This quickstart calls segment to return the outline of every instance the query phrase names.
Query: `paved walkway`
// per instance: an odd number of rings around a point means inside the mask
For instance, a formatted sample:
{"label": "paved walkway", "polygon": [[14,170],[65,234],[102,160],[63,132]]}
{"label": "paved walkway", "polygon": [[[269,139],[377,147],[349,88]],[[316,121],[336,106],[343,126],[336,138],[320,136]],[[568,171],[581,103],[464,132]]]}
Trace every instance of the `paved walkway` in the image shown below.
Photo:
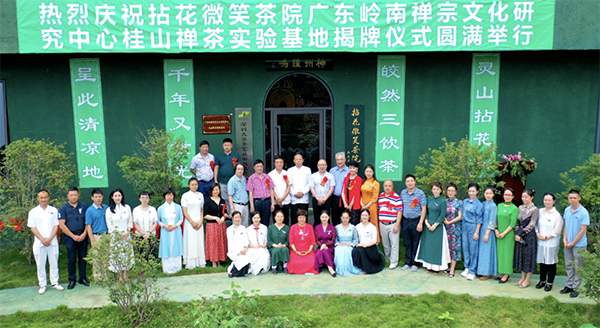
{"label": "paved walkway", "polygon": [[[558,275],[555,280],[555,286],[551,292],[535,289],[534,284],[538,283],[538,276],[534,274],[531,287],[520,289],[512,284],[520,279],[520,274],[513,275],[507,284],[499,284],[493,279],[485,281],[476,280],[469,281],[459,275],[452,279],[442,272],[438,275],[428,274],[422,269],[415,273],[398,269],[390,270],[386,268],[381,273],[373,275],[359,275],[347,277],[331,277],[327,271],[315,276],[304,276],[279,274],[274,277],[271,273],[232,279],[244,290],[259,289],[261,295],[318,294],[387,294],[416,295],[426,293],[435,294],[442,290],[454,294],[469,294],[476,297],[493,295],[529,299],[541,299],[550,295],[556,298],[559,302],[568,303],[595,304],[592,300],[581,296],[573,299],[566,295],[559,294],[559,290],[563,288],[566,277]],[[38,287],[29,287],[0,290],[0,315],[12,314],[20,310],[27,311],[48,310],[64,304],[72,308],[94,308],[110,304],[105,291],[98,287],[77,285],[73,290],[65,290],[61,292],[48,288],[44,295],[38,295]],[[225,273],[217,273],[163,278],[159,279],[160,286],[169,288],[167,298],[180,302],[184,302],[199,299],[200,294],[210,296],[214,294],[221,295],[222,291],[229,289],[232,281]]]}

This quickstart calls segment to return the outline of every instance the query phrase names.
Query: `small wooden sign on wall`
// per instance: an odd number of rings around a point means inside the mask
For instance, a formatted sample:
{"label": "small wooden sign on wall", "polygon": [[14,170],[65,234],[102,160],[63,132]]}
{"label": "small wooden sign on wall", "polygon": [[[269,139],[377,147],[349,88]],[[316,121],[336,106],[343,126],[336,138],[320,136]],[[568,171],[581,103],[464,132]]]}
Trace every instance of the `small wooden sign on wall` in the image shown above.
{"label": "small wooden sign on wall", "polygon": [[202,123],[203,129],[203,134],[231,134],[231,115],[203,115],[202,117],[203,125]]}

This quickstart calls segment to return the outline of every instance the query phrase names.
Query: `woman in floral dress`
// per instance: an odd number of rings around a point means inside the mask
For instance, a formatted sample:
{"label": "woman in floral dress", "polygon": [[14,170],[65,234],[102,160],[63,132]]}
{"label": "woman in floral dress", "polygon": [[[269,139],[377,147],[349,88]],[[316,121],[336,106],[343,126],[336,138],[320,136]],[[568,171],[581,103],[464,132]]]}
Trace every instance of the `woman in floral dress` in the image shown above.
{"label": "woman in floral dress", "polygon": [[454,278],[456,263],[461,260],[462,246],[461,239],[462,235],[461,231],[462,209],[462,201],[456,198],[457,191],[457,187],[454,183],[450,183],[447,185],[446,192],[448,197],[446,200],[447,204],[446,215],[444,222],[446,226],[449,247],[451,259],[451,265],[447,272],[450,278]]}

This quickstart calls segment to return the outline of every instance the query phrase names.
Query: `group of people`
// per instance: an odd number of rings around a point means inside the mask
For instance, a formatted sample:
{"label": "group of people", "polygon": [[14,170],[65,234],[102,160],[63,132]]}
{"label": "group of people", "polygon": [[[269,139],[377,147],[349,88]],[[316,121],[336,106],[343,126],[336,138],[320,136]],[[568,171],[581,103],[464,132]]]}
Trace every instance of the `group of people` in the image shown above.
{"label": "group of people", "polygon": [[[284,170],[284,159],[275,156],[273,172],[263,173],[264,164],[260,159],[254,162],[254,173],[246,180],[242,158],[232,150],[232,141],[228,137],[222,141],[224,152],[216,157],[209,153],[209,142],[201,141],[199,154],[192,159],[191,170],[196,176],[188,181],[189,190],[182,195],[180,205],[174,202],[176,191],[168,187],[163,193],[165,201],[157,210],[148,204],[150,197],[145,191],[139,194],[140,205],[132,210],[125,202],[123,190],[115,189],[110,193],[108,206],[103,203],[103,192],[97,188],[91,192],[92,206],[80,202],[77,188],[71,187],[67,194],[68,201],[58,210],[48,205],[49,194],[44,189],[38,193],[39,206],[31,210],[28,223],[36,237],[34,248],[41,294],[46,290],[45,261],[49,258],[52,288],[64,289],[58,282],[58,249],[56,235],[59,225],[63,232],[69,258],[69,290],[76,286],[76,267],[79,267],[79,283],[88,286],[85,260],[89,239],[92,247],[108,233],[120,235],[113,243],[126,243],[135,229],[135,238],[147,240],[153,253],[159,239],[158,252],[165,273],[205,266],[208,259],[215,267],[228,258],[232,261],[227,270],[230,277],[280,271],[295,274],[316,274],[325,269],[333,276],[381,272],[387,259],[390,270],[399,267],[399,241],[401,232],[405,250],[405,260],[401,270],[419,271],[419,265],[435,275],[445,271],[450,278],[454,277],[457,262],[464,259],[464,270],[460,275],[469,280],[486,280],[493,276],[501,283],[506,283],[515,268],[523,273],[515,285],[521,288],[529,287],[532,274],[540,263],[540,282],[535,286],[550,291],[553,285],[562,230],[568,283],[561,293],[576,297],[581,282],[576,269],[582,265],[580,250],[587,245],[586,233],[590,215],[580,203],[579,193],[573,189],[569,194],[569,206],[562,217],[554,207],[555,197],[550,192],[544,195],[544,209],[537,209],[533,203],[535,192],[528,189],[522,195],[523,204],[518,209],[513,203],[514,191],[508,187],[503,191],[504,203],[496,205],[493,200],[495,191],[493,187],[484,188],[484,203],[479,200],[479,185],[471,184],[468,188],[469,198],[462,201],[456,198],[458,187],[451,183],[446,185],[446,199],[441,184],[433,183],[429,198],[416,185],[416,178],[409,174],[404,179],[406,187],[398,195],[391,180],[384,181],[382,193],[372,165],[365,166],[364,179],[359,174],[359,164],[351,160],[347,166],[344,152],[336,154],[336,166],[327,172],[327,161],[319,160],[315,174],[303,164],[303,154],[296,154],[293,167]],[[308,223],[309,193],[313,201],[314,226]],[[115,267],[111,261],[109,271],[128,269]],[[379,242],[383,247],[383,255],[378,248]]]}

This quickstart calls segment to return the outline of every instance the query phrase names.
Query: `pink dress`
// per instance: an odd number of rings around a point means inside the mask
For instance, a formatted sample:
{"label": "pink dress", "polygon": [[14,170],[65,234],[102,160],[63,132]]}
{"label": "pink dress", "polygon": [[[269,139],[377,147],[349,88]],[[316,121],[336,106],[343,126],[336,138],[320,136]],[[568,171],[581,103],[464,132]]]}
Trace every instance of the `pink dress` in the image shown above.
{"label": "pink dress", "polygon": [[[289,239],[290,249],[291,245],[295,245],[296,251],[301,252],[307,251],[316,244],[313,228],[311,225],[307,224],[303,227],[299,227],[299,224],[295,224],[290,228]],[[320,273],[314,269],[315,261],[315,253],[312,252],[305,256],[301,256],[295,253],[291,249],[290,254],[290,260],[287,267],[289,274],[304,274],[308,273],[315,274]]]}

